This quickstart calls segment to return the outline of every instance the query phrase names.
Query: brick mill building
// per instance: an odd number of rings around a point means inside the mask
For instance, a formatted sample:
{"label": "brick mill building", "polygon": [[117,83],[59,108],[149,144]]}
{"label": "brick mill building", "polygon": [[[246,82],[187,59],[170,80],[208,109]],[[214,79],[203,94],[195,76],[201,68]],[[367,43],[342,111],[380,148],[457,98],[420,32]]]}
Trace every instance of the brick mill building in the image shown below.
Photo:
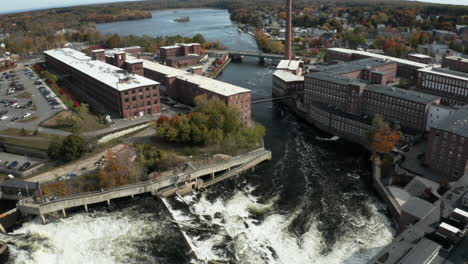
{"label": "brick mill building", "polygon": [[414,91],[401,89],[394,87],[379,85],[371,85],[364,88],[363,97],[363,114],[369,116],[375,116],[376,114],[380,114],[388,121],[397,122],[403,127],[421,132],[426,130],[426,126],[429,109],[431,105],[440,105],[441,97]]}
{"label": "brick mill building", "polygon": [[416,89],[420,91],[440,96],[443,98],[442,103],[450,105],[464,105],[468,103],[468,73],[458,72],[443,68],[436,68],[430,67],[418,70],[418,76]]}
{"label": "brick mill building", "polygon": [[429,64],[433,63],[433,58],[430,56],[423,54],[418,53],[414,53],[412,54],[408,54],[407,57],[408,60],[416,62],[425,64]]}
{"label": "brick mill building", "polygon": [[467,73],[468,73],[468,59],[466,58],[455,56],[444,56],[442,60],[442,66],[443,68],[447,68],[451,70],[456,71]]}
{"label": "brick mill building", "polygon": [[161,83],[165,86],[165,91],[170,97],[186,104],[193,105],[195,97],[206,94],[210,97],[218,97],[228,105],[233,105],[238,106],[241,114],[241,121],[244,123],[250,123],[251,119],[251,91],[247,89],[213,79],[188,72],[150,61],[144,60],[144,68],[145,76]]}
{"label": "brick mill building", "polygon": [[458,179],[467,172],[468,148],[468,109],[463,108],[450,115],[436,125],[431,128],[429,136],[429,141],[425,156],[425,163],[431,168],[452,179]]}
{"label": "brick mill building", "polygon": [[340,48],[329,48],[326,57],[327,61],[332,62],[342,61],[346,62],[368,58],[374,58],[381,59],[393,62],[397,64],[397,76],[400,77],[410,79],[416,79],[417,75],[417,70],[428,67],[430,65],[422,63],[383,55],[377,54],[364,51],[348,49]]}
{"label": "brick mill building", "polygon": [[[68,48],[44,51],[47,66],[54,72],[62,75],[69,80],[72,85],[71,90],[81,97],[88,103],[97,109],[102,109],[107,113],[127,119],[160,113],[159,87],[159,83],[139,75],[130,73],[126,71],[97,59],[93,59],[87,56],[84,53]],[[102,58],[102,53],[97,51],[95,58]]]}
{"label": "brick mill building", "polygon": [[169,46],[160,47],[160,61],[167,64],[168,66],[175,67],[181,67],[194,65],[199,62],[201,52],[201,48],[200,44],[196,43],[191,43],[189,44],[177,44]]}

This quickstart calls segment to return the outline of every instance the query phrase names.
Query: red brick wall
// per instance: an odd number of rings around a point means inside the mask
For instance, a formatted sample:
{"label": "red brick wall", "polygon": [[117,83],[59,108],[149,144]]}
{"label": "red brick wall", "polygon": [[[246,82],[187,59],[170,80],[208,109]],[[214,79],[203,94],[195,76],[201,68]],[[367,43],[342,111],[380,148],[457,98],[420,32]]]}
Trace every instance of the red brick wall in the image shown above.
{"label": "red brick wall", "polygon": [[147,86],[128,90],[120,92],[121,104],[123,118],[127,119],[135,117],[139,117],[143,112],[143,115],[147,115],[160,113],[160,107],[159,86]]}

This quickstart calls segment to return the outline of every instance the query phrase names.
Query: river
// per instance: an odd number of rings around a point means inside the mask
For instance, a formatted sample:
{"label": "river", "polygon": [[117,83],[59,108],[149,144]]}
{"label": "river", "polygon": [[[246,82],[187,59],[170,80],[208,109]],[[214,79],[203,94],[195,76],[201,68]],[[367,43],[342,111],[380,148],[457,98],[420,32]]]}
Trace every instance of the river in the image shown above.
{"label": "river", "polygon": [[[273,159],[236,179],[223,182],[203,192],[184,197],[184,203],[173,197],[167,200],[178,220],[197,228],[188,233],[200,258],[257,264],[364,263],[391,241],[394,232],[385,213],[385,207],[366,182],[370,174],[367,154],[359,147],[340,140],[334,141],[325,140],[320,132],[300,120],[279,104],[269,102],[252,105],[253,118],[268,128],[264,145],[273,152]],[[115,203],[109,208],[96,206],[93,213],[75,212],[65,219],[60,219],[47,225],[41,225],[38,219],[28,222],[16,231],[17,237],[0,236],[0,240],[6,240],[12,244],[12,263],[186,263],[194,263],[188,249],[159,201],[149,197]],[[226,11],[198,9],[154,12],[153,19],[97,25],[102,32],[112,32],[155,35],[172,35],[176,34],[193,35],[200,32],[209,40],[219,40],[232,49],[256,50],[255,40],[249,35],[237,32]],[[255,59],[247,59],[242,63],[231,63],[218,78],[223,81],[238,85],[252,90],[252,99],[271,96],[272,69],[258,64]],[[187,24],[171,23],[173,19],[187,15],[191,16],[191,22]],[[165,23],[172,24],[169,31]]]}

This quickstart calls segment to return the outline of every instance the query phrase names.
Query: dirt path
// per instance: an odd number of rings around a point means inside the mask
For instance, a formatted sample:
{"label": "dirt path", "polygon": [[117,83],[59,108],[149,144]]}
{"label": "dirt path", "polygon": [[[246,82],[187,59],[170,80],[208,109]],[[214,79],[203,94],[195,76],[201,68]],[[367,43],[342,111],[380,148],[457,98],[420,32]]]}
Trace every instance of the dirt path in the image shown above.
{"label": "dirt path", "polygon": [[[107,154],[107,150],[106,150],[86,159],[80,160],[52,170],[28,179],[28,181],[39,182],[41,183],[53,181],[62,176],[66,176],[69,173],[74,173],[78,175],[87,172],[91,171],[98,168],[93,164]],[[112,151],[117,154],[130,149],[130,146],[127,144],[121,144],[112,148]]]}

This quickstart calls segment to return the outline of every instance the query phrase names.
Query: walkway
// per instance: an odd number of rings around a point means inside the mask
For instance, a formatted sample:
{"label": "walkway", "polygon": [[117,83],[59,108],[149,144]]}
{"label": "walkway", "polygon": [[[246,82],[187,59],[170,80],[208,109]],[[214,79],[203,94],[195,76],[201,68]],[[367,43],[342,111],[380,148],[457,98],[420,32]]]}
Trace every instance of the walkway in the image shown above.
{"label": "walkway", "polygon": [[[23,214],[39,215],[45,224],[45,219],[44,215],[55,212],[60,211],[66,216],[65,209],[82,206],[87,210],[87,205],[97,203],[106,202],[110,205],[110,200],[118,198],[127,197],[145,193],[158,194],[162,196],[172,195],[178,191],[189,192],[194,188],[203,188],[221,180],[229,178],[249,169],[266,160],[271,160],[271,152],[261,148],[254,151],[234,157],[228,160],[224,160],[212,165],[198,167],[194,167],[187,172],[178,173],[167,177],[161,177],[150,181],[131,184],[116,187],[106,190],[73,195],[45,202],[40,202],[29,199],[20,201],[17,206],[19,211]],[[222,173],[219,179],[216,173]]]}
{"label": "walkway", "polygon": [[[73,173],[78,175],[87,172],[97,169],[97,167],[93,164],[102,158],[102,156],[107,156],[107,150],[106,150],[86,159],[71,163],[61,167],[52,170],[28,179],[28,181],[44,183],[54,181],[60,177],[65,176],[69,173]],[[120,153],[131,148],[126,144],[121,144],[111,148],[113,153]]]}

